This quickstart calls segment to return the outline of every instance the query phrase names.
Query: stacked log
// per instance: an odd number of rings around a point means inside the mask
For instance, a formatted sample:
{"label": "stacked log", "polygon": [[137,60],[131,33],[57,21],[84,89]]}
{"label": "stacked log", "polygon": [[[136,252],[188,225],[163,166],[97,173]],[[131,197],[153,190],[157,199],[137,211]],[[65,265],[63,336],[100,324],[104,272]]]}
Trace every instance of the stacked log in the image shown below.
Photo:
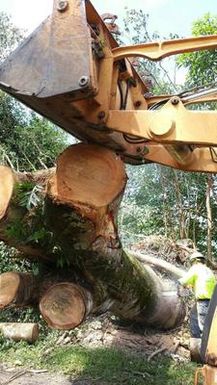
{"label": "stacked log", "polygon": [[11,272],[7,272],[0,275],[0,309],[6,308],[9,306],[17,306],[15,307],[23,306],[36,303],[37,293],[36,287],[37,282],[34,276],[30,274],[26,273]]}
{"label": "stacked log", "polygon": [[[20,250],[24,258],[37,259],[45,266],[40,276],[30,280],[31,284],[23,280],[22,285],[26,286],[26,294],[21,301],[17,282],[11,286],[11,293],[8,297],[0,289],[0,304],[17,306],[37,304],[42,315],[50,327],[65,329],[77,327],[91,313],[97,313],[109,310],[121,318],[143,323],[164,329],[175,327],[180,323],[184,314],[183,307],[175,292],[165,292],[164,285],[158,277],[149,267],[144,268],[142,264],[123,250],[118,234],[117,217],[127,178],[123,162],[112,150],[89,144],[78,144],[69,147],[58,157],[56,169],[29,174],[15,173],[2,165],[0,172],[0,185],[4,186],[1,191],[4,197],[0,203],[0,239]],[[3,276],[4,287],[10,287],[5,276]]]}

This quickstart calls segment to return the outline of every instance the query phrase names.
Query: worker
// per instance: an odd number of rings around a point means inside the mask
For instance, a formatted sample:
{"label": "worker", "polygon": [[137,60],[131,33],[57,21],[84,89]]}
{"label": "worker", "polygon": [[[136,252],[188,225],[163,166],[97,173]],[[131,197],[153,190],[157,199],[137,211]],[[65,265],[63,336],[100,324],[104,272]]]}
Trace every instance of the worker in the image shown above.
{"label": "worker", "polygon": [[[211,269],[207,267],[206,262],[206,257],[201,253],[195,250],[190,257],[190,261],[192,265],[187,273],[183,277],[179,279],[179,284],[185,287],[192,288],[194,292],[196,303],[196,321],[198,325],[199,329],[199,336],[193,335],[191,337],[201,337],[205,321],[206,316],[208,311],[209,303],[213,293],[216,284],[216,280],[214,275]],[[197,327],[195,329],[195,313],[193,310],[191,313],[191,319],[190,321],[192,334],[194,334]]]}

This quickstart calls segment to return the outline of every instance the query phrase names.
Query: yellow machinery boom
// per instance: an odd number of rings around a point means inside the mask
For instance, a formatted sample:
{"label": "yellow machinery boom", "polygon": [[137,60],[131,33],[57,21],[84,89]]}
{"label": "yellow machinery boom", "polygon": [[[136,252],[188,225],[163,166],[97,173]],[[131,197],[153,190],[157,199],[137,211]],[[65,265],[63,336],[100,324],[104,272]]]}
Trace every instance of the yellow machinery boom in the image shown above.
{"label": "yellow machinery boom", "polygon": [[[216,100],[217,90],[190,97],[180,98],[174,95],[154,96],[146,99],[147,88],[131,63],[133,57],[144,57],[150,60],[159,60],[167,56],[185,52],[217,48],[217,36],[215,35],[136,45],[119,47],[106,25],[95,10],[89,0],[54,0],[53,14],[39,26],[37,30],[19,46],[0,67],[0,87],[27,105],[81,140],[87,142],[94,142],[113,149],[120,154],[125,162],[135,164],[154,162],[188,171],[196,171],[217,172],[217,113],[213,111],[191,111],[185,108],[185,104]],[[154,108],[160,104],[162,108]]]}

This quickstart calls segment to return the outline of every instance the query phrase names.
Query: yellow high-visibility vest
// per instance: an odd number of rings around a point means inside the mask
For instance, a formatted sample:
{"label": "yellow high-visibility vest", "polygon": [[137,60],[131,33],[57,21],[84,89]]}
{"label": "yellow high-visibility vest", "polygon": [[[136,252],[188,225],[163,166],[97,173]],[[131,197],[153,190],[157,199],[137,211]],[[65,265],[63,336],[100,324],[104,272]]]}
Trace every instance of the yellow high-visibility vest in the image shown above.
{"label": "yellow high-visibility vest", "polygon": [[193,288],[196,299],[211,299],[216,284],[216,280],[214,275],[211,269],[210,269],[205,265],[201,263],[196,263],[196,264],[192,266],[186,274],[180,279],[179,280],[180,284],[187,287],[191,287]]}

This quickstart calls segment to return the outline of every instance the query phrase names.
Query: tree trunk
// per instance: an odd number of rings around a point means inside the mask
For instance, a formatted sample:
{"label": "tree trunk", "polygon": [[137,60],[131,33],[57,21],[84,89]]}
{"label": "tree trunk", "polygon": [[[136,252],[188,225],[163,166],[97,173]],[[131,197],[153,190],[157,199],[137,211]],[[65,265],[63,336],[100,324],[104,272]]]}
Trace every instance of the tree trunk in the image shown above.
{"label": "tree trunk", "polygon": [[164,236],[167,237],[168,237],[169,222],[168,219],[169,215],[168,208],[168,202],[167,191],[166,186],[167,188],[167,182],[169,182],[164,179],[166,179],[164,174],[163,171],[162,167],[159,167],[160,176],[160,180],[163,192],[163,213],[164,231]]}
{"label": "tree trunk", "polygon": [[213,184],[212,174],[208,174],[207,179],[206,198],[206,202],[207,220],[207,254],[208,260],[212,261],[212,226],[213,226],[212,222],[212,218],[211,199],[211,195]]}
{"label": "tree trunk", "polygon": [[185,239],[187,238],[185,222],[185,211],[183,206],[181,193],[180,188],[180,184],[177,172],[176,170],[171,170],[173,171],[174,179],[174,184],[176,196],[178,212],[179,216],[179,235],[180,239]]}
{"label": "tree trunk", "polygon": [[[175,292],[164,294],[164,287],[162,282],[150,268],[144,268],[137,260],[126,253],[122,248],[117,229],[117,213],[127,179],[123,162],[114,152],[96,145],[77,144],[69,147],[58,157],[56,170],[32,174],[13,174],[8,183],[7,198],[2,205],[3,216],[0,225],[0,238],[20,250],[28,257],[36,257],[48,265],[55,277],[57,265],[59,278],[47,290],[46,295],[43,290],[39,296],[40,310],[50,326],[61,328],[71,328],[84,320],[89,313],[110,310],[119,316],[125,319],[141,322],[166,329],[177,325],[183,317],[183,308]],[[47,282],[47,278],[41,278],[41,281]]]}

